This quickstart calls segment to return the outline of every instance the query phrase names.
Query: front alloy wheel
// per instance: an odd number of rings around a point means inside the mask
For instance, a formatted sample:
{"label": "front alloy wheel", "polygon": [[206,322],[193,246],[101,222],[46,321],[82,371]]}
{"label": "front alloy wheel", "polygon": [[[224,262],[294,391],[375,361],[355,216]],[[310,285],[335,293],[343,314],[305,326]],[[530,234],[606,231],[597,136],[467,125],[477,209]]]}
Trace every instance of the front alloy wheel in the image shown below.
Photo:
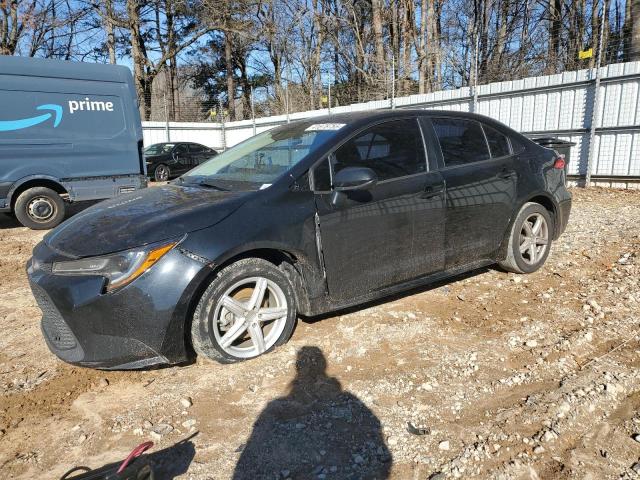
{"label": "front alloy wheel", "polygon": [[296,317],[293,290],[287,276],[274,265],[262,259],[244,259],[222,270],[203,294],[194,313],[192,328],[193,345],[196,352],[223,363],[227,363],[256,357],[286,342],[292,333]]}

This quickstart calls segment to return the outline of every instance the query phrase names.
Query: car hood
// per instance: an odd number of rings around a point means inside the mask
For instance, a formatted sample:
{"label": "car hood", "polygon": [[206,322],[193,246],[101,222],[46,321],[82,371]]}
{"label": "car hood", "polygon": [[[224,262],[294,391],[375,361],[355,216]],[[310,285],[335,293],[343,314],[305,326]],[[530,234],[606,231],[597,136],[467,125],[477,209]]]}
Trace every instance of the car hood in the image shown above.
{"label": "car hood", "polygon": [[173,185],[158,186],[119,196],[99,203],[74,216],[47,234],[44,238],[47,245],[61,253],[77,257],[96,256],[124,250],[176,237],[216,224],[241,206],[253,192],[236,192],[209,190],[205,188]]}

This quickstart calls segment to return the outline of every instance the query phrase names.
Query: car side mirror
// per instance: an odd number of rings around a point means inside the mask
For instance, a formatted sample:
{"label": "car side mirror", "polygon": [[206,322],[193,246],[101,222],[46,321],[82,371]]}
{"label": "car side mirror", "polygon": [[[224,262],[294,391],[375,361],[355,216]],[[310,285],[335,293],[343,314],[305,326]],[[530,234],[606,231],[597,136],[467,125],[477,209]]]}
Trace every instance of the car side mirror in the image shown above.
{"label": "car side mirror", "polygon": [[375,186],[378,180],[376,173],[372,169],[365,167],[347,167],[338,171],[335,175],[333,181],[333,186],[334,190],[340,192],[356,190],[366,190]]}

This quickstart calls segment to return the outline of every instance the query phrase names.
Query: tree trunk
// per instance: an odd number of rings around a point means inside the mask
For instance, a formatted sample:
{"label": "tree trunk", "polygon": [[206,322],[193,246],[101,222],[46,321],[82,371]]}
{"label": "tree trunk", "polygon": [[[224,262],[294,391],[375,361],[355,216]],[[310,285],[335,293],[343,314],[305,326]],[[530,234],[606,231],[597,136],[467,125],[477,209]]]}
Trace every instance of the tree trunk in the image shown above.
{"label": "tree trunk", "polygon": [[[493,63],[492,72],[498,74],[503,71],[504,66],[503,63],[505,50],[507,42],[507,32],[509,20],[510,2],[509,0],[502,0],[501,5],[499,18],[497,20],[498,27],[497,28],[497,37],[496,42],[497,52],[493,54],[492,65]],[[500,80],[502,80],[502,75],[500,75]]]}
{"label": "tree trunk", "polygon": [[402,26],[401,30],[402,34],[401,38],[402,52],[402,62],[401,69],[402,73],[401,90],[401,95],[406,95],[410,94],[411,59],[410,33],[413,27],[411,7],[413,0],[404,0],[402,10]]}
{"label": "tree trunk", "polygon": [[561,0],[550,0],[548,13],[549,23],[549,38],[547,56],[547,73],[552,74],[556,73],[558,68],[558,57],[560,45],[561,21],[561,12],[562,4]]}
{"label": "tree trunk", "polygon": [[427,23],[428,19],[427,4],[430,4],[432,0],[422,0],[420,10],[421,8],[419,35],[419,39],[416,46],[418,61],[418,85],[420,94],[424,94],[427,90],[426,86],[427,82],[427,43],[426,39],[427,31]]}
{"label": "tree trunk", "polygon": [[[391,82],[394,83],[398,77],[400,45],[399,9],[399,5],[398,4],[400,0],[391,0],[391,49],[393,58],[390,66],[391,67]],[[399,95],[399,89],[395,88],[395,96]],[[399,83],[395,83],[395,86],[397,87]]]}
{"label": "tree trunk", "polygon": [[376,62],[375,69],[376,76],[379,80],[384,74],[385,56],[382,17],[382,0],[371,0],[372,16],[372,25],[374,33],[375,53]]}
{"label": "tree trunk", "polygon": [[229,120],[234,121],[236,116],[235,109],[235,89],[234,74],[232,48],[232,34],[227,30],[224,34],[226,76],[227,90],[228,106]]}
{"label": "tree trunk", "polygon": [[640,61],[640,0],[627,0],[626,3],[625,13],[624,42],[624,57],[625,61]]}
{"label": "tree trunk", "polygon": [[140,30],[140,3],[136,0],[127,0],[127,12],[131,42],[131,52],[134,69],[134,82],[139,105],[141,119],[144,121],[149,119],[151,112],[151,88],[146,71],[146,54],[143,41]]}
{"label": "tree trunk", "polygon": [[170,0],[165,0],[165,18],[168,38],[167,41],[166,49],[170,59],[167,62],[167,66],[169,70],[169,84],[165,87],[168,89],[169,99],[169,119],[175,122],[177,109],[176,102],[177,75],[176,56],[176,39],[174,10],[173,4]]}
{"label": "tree trunk", "polygon": [[480,49],[479,76],[478,80],[484,82],[490,81],[487,77],[487,72],[489,52],[489,36],[490,8],[490,0],[482,0],[481,2],[482,6],[480,14],[481,15],[480,32]]}
{"label": "tree trunk", "polygon": [[105,5],[105,13],[102,19],[106,34],[107,38],[106,43],[109,56],[109,64],[116,64],[116,49],[115,30],[113,18],[113,7],[112,0],[105,0],[104,7]]}
{"label": "tree trunk", "polygon": [[324,34],[323,27],[320,21],[322,13],[319,8],[318,0],[312,0],[313,14],[313,23],[315,42],[312,60],[310,85],[312,89],[312,108],[323,108],[322,99],[323,87],[322,83],[321,60],[322,46],[324,42]]}
{"label": "tree trunk", "polygon": [[[24,18],[20,19],[18,10],[19,4],[19,0],[11,0],[9,1],[0,2],[1,7],[0,14],[0,54],[5,55],[15,55],[20,36],[24,27]],[[35,0],[25,16],[28,16],[35,6]]]}

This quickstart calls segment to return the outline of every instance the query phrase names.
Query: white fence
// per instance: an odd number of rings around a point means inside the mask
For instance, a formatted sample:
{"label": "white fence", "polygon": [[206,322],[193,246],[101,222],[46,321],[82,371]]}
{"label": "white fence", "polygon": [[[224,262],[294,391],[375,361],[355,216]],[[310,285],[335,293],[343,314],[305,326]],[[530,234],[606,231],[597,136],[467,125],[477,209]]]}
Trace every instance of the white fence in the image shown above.
{"label": "white fence", "polygon": [[332,108],[291,114],[225,123],[185,123],[143,122],[145,145],[166,141],[193,141],[218,149],[229,147],[257,133],[289,121],[334,113],[393,108],[410,108],[472,111],[492,117],[525,134],[535,136],[556,136],[576,143],[571,152],[569,174],[584,177],[587,172],[587,161],[590,147],[594,149],[591,170],[592,179],[622,186],[640,180],[640,61],[602,66],[595,134],[593,145],[589,144],[589,135],[595,102],[595,69],[566,72],[561,74],[528,78],[479,86],[475,96],[470,88],[464,88]]}

